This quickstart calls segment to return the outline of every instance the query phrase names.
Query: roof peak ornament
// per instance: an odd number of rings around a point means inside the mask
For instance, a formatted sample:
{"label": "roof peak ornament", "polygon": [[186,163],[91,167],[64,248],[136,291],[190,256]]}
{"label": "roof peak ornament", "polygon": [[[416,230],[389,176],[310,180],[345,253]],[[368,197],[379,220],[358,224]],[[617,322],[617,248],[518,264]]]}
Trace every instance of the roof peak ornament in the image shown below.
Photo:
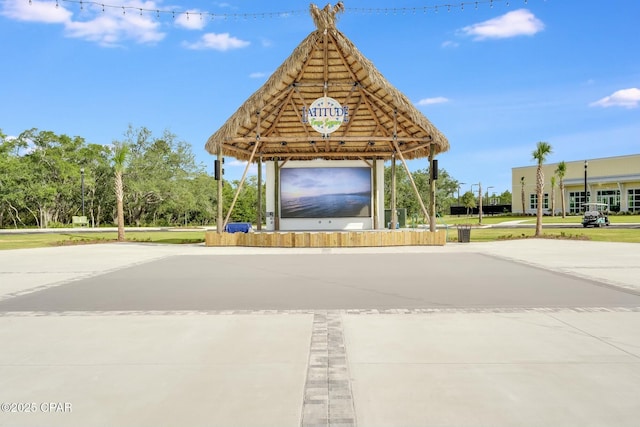
{"label": "roof peak ornament", "polygon": [[337,14],[343,12],[345,8],[342,1],[339,1],[333,8],[331,4],[327,4],[323,9],[319,9],[316,5],[312,4],[310,6],[310,12],[316,26],[318,30],[325,31],[329,29],[336,29]]}

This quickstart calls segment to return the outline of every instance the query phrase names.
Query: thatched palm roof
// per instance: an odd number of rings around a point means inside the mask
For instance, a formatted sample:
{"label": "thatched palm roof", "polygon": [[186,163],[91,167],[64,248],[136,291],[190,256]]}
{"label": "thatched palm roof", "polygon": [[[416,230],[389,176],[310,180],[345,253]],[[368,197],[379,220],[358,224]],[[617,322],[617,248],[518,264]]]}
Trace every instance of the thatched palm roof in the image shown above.
{"label": "thatched palm roof", "polygon": [[[446,138],[403,94],[390,84],[374,66],[336,26],[336,15],[344,9],[341,1],[335,7],[328,5],[321,10],[313,4],[309,7],[317,29],[308,35],[276,71],[208,140],[205,147],[209,153],[216,154],[220,146],[224,155],[244,160],[254,160],[257,152],[265,159],[308,159],[319,158],[334,159],[389,158],[395,150],[400,150],[403,157],[409,159],[427,157],[432,145],[436,154],[450,149]],[[349,120],[333,133],[322,135],[303,122],[303,108],[308,108],[313,101],[324,96],[331,97],[349,109]]]}

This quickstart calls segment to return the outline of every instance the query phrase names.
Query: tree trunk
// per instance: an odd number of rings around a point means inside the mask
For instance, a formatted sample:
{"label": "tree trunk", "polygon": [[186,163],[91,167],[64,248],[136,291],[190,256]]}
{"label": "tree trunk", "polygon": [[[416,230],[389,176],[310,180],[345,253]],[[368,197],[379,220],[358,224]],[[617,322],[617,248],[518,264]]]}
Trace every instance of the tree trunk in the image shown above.
{"label": "tree trunk", "polygon": [[118,235],[117,239],[120,243],[125,240],[124,219],[124,215],[123,200],[124,196],[123,192],[123,188],[122,173],[116,173],[115,178],[115,185],[117,204],[117,213]]}
{"label": "tree trunk", "polygon": [[562,207],[562,218],[565,218],[565,205],[564,186],[562,179],[560,182],[561,199]]}
{"label": "tree trunk", "polygon": [[539,165],[537,169],[536,177],[537,177],[536,189],[537,195],[537,205],[536,226],[535,237],[539,237],[542,233],[542,216],[543,198],[543,194],[544,178],[541,165]]}

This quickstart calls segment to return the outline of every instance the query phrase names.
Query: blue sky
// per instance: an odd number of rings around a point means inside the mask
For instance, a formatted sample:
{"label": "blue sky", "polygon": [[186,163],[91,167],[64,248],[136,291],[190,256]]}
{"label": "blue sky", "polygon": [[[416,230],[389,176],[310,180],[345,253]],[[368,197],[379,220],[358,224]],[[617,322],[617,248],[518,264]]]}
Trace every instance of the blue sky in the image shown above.
{"label": "blue sky", "polygon": [[[400,90],[449,138],[451,150],[439,157],[440,166],[463,184],[462,191],[479,182],[497,192],[511,189],[511,167],[533,164],[531,153],[539,140],[548,141],[554,148],[548,162],[568,161],[640,153],[640,0],[493,0],[458,2],[448,10],[446,2],[413,0],[381,1],[344,0],[346,11],[339,18],[338,27],[390,82]],[[204,150],[204,143],[269,76],[314,28],[306,1],[216,1],[106,0],[97,2],[54,0],[0,0],[0,130],[11,136],[31,128],[84,137],[90,143],[108,144],[123,137],[128,125],[148,127],[159,137],[166,128],[191,145],[196,156],[212,172],[213,157]],[[245,165],[229,158],[225,164],[226,179],[239,179]],[[413,170],[427,167],[425,159],[409,162]]]}

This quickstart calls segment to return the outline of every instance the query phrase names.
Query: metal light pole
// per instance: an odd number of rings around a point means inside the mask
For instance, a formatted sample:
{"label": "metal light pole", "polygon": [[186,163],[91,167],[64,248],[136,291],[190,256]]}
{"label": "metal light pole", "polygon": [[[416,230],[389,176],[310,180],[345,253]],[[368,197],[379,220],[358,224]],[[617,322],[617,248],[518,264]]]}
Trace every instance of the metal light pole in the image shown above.
{"label": "metal light pole", "polygon": [[478,212],[479,224],[482,224],[482,214],[483,198],[481,182],[477,184],[472,184],[471,187],[471,192],[473,192],[473,187],[477,185],[478,187],[478,195],[479,207]]}
{"label": "metal light pole", "polygon": [[472,194],[474,191],[473,187],[476,186],[478,186],[478,184],[471,184],[470,191]]}
{"label": "metal light pole", "polygon": [[588,200],[587,193],[587,174],[588,162],[586,159],[584,162],[584,210],[586,213]]}
{"label": "metal light pole", "polygon": [[490,203],[489,194],[489,189],[495,188],[492,186],[488,186],[486,191],[487,193],[487,205],[491,204]]}
{"label": "metal light pole", "polygon": [[459,182],[457,187],[458,201],[458,206],[460,206],[460,188],[461,186],[467,184],[462,182],[460,184]]}
{"label": "metal light pole", "polygon": [[483,210],[482,189],[481,182],[478,184],[479,188],[479,223],[481,226],[482,222]]}
{"label": "metal light pole", "polygon": [[82,203],[82,216],[85,216],[85,207],[84,188],[84,168],[82,168],[80,169],[81,175],[81,183]]}

